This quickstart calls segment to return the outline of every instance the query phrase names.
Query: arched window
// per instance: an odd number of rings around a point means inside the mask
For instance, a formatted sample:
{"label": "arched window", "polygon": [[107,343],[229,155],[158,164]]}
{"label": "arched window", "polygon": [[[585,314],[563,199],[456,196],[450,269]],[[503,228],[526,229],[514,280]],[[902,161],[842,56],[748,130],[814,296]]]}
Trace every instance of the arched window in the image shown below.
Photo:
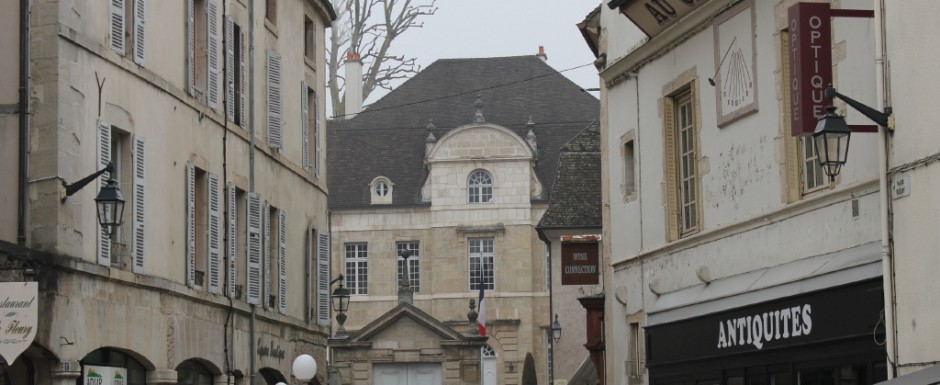
{"label": "arched window", "polygon": [[387,178],[383,176],[380,176],[373,179],[369,186],[370,188],[371,204],[392,204],[393,200],[394,184]]}
{"label": "arched window", "polygon": [[496,357],[497,355],[494,349],[489,345],[485,345],[481,348],[482,356],[482,357],[486,358],[487,357]]}
{"label": "arched window", "polygon": [[491,175],[486,170],[476,170],[469,175],[468,182],[468,197],[469,203],[484,203],[491,202],[493,198],[493,183]]}
{"label": "arched window", "polygon": [[[100,370],[104,370],[109,368],[122,369],[126,370],[126,385],[146,385],[146,369],[143,364],[133,357],[119,350],[107,348],[100,348],[86,355],[80,362],[82,368],[82,372],[87,374],[89,369],[94,370],[93,367],[105,368]],[[76,379],[76,384],[82,384],[84,375]]]}
{"label": "arched window", "polygon": [[202,364],[194,360],[186,360],[178,365],[176,369],[178,373],[178,377],[177,384],[182,385],[213,385],[213,377],[210,371]]}

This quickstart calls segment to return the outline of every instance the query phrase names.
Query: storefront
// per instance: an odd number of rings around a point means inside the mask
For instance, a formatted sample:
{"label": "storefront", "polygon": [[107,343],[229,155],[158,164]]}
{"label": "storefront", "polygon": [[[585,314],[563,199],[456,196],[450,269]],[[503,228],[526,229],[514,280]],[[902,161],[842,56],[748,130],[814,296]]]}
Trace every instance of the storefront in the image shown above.
{"label": "storefront", "polygon": [[880,262],[876,244],[867,244],[834,253],[799,260],[705,283],[679,291],[660,295],[649,309],[645,333],[649,385],[790,385],[871,385],[887,378],[884,319],[882,315],[884,298]]}

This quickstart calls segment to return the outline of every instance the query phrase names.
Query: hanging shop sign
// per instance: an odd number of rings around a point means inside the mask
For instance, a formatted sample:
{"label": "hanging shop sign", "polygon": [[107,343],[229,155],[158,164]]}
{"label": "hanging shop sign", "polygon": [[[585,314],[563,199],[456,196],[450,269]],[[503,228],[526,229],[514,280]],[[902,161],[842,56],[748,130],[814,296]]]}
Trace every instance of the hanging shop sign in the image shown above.
{"label": "hanging shop sign", "polygon": [[873,335],[884,333],[884,324],[879,320],[883,302],[881,278],[869,281],[758,304],[686,320],[648,326],[646,332],[648,339],[648,365],[653,366],[664,363],[671,363],[736,354],[759,353],[776,349],[863,337],[870,341]]}
{"label": "hanging shop sign", "polygon": [[789,64],[791,134],[804,136],[813,134],[819,117],[826,114],[825,108],[830,102],[825,96],[825,90],[832,82],[831,16],[829,3],[798,3],[788,8],[788,29],[790,49]]}
{"label": "hanging shop sign", "polygon": [[599,283],[599,273],[598,242],[563,242],[561,246],[562,261],[562,266],[561,279],[562,285],[593,285]]}
{"label": "hanging shop sign", "polygon": [[83,375],[84,385],[127,385],[127,369],[118,367],[97,366],[85,365]]}
{"label": "hanging shop sign", "polygon": [[0,355],[7,362],[14,362],[19,355],[28,348],[33,341],[36,334],[38,319],[38,284],[34,282],[2,282],[0,286],[0,322]]}
{"label": "hanging shop sign", "polygon": [[701,5],[706,3],[710,0],[615,0],[608,3],[612,6],[619,6],[620,12],[629,19],[647,35],[652,38],[690,13]]}

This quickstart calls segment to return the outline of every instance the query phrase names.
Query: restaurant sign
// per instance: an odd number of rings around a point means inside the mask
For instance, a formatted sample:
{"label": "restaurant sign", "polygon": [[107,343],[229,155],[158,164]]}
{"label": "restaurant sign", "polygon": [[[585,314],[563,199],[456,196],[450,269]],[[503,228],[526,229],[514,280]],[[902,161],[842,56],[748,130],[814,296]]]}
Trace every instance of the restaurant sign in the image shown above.
{"label": "restaurant sign", "polygon": [[598,242],[563,242],[561,246],[562,262],[562,273],[561,275],[562,285],[591,285],[599,283],[599,271]]}
{"label": "restaurant sign", "polygon": [[629,19],[647,35],[652,38],[690,13],[695,9],[710,0],[614,0],[609,3],[610,7],[619,6],[620,12]]}
{"label": "restaurant sign", "polygon": [[827,106],[830,102],[825,96],[825,90],[832,82],[831,16],[829,3],[798,3],[788,8],[788,30],[790,46],[789,65],[791,134],[804,136],[813,134],[819,117],[825,115]]}
{"label": "restaurant sign", "polygon": [[85,365],[83,375],[84,385],[127,385],[127,368],[116,367],[98,366]]}
{"label": "restaurant sign", "polygon": [[0,322],[0,356],[7,362],[14,362],[18,356],[30,346],[36,334],[38,318],[38,284],[34,282],[2,282],[0,286]]}

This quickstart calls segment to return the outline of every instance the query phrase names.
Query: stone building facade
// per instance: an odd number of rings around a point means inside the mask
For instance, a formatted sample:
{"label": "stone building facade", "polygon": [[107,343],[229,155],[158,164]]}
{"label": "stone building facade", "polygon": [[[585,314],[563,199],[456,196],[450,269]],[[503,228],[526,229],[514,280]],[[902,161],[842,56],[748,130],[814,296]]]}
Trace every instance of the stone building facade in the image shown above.
{"label": "stone building facade", "polygon": [[[358,331],[397,306],[396,288],[401,275],[407,271],[414,293],[414,306],[446,324],[465,324],[468,299],[479,299],[481,275],[484,287],[487,346],[482,350],[481,377],[484,384],[519,384],[526,353],[534,354],[539,380],[547,380],[548,339],[550,326],[547,249],[534,228],[548,205],[560,148],[597,117],[597,100],[560,75],[537,56],[514,57],[439,60],[350,120],[331,123],[329,140],[333,274],[345,274],[345,284],[352,292],[346,327]],[[412,252],[407,264],[398,256],[405,248]],[[342,372],[344,382],[352,373]]]}
{"label": "stone building facade", "polygon": [[[312,354],[321,365],[315,382],[326,382],[326,346],[329,327],[328,273],[317,274],[317,265],[328,266],[328,233],[324,102],[324,31],[336,17],[328,0],[290,1],[196,0],[169,2],[147,0],[83,1],[36,1],[7,7],[3,17],[11,31],[0,38],[6,54],[0,61],[1,127],[0,197],[7,212],[0,221],[0,258],[5,267],[0,282],[38,281],[38,331],[30,347],[19,358],[0,364],[6,383],[72,385],[97,372],[123,376],[128,384],[270,384],[291,379],[290,363],[296,355]],[[116,181],[127,203],[122,225],[110,236],[97,224],[94,197],[107,177]],[[66,198],[63,187],[105,167],[110,161],[116,169]],[[17,98],[21,86],[27,98]]]}

